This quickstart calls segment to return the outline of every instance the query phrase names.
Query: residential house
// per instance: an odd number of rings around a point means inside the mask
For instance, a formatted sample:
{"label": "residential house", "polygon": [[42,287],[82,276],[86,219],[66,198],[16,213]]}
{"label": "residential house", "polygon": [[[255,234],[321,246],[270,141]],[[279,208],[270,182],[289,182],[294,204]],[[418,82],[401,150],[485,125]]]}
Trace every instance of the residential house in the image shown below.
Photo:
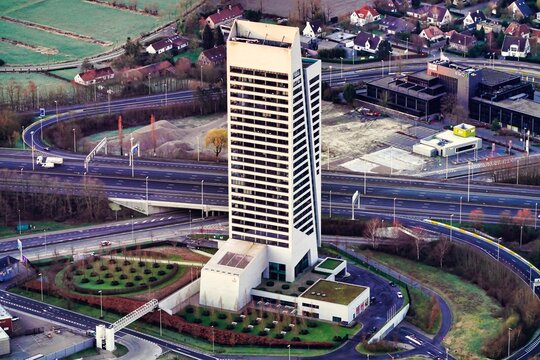
{"label": "residential house", "polygon": [[477,40],[474,36],[470,35],[463,34],[453,31],[449,39],[449,48],[463,53],[467,52],[476,45]]}
{"label": "residential house", "polygon": [[322,35],[323,33],[323,22],[320,20],[312,20],[314,21],[309,22],[311,21],[306,22],[306,25],[302,32],[303,36],[305,36],[311,38],[316,38]]}
{"label": "residential house", "polygon": [[354,49],[358,51],[364,51],[370,53],[376,53],[380,44],[382,40],[381,37],[366,32],[360,31],[357,35],[354,40]]}
{"label": "residential house", "polygon": [[521,24],[517,22],[511,22],[504,32],[506,36],[507,35],[512,36],[526,37],[528,38],[530,34],[530,29],[528,25],[526,24]]}
{"label": "residential house", "polygon": [[429,5],[422,5],[417,8],[409,8],[406,13],[407,16],[419,20],[423,20],[427,19],[428,14],[431,10],[431,6]]}
{"label": "residential house", "polygon": [[448,24],[452,22],[452,17],[448,9],[444,7],[440,6],[431,6],[431,7],[427,15],[427,22],[436,26],[440,27]]}
{"label": "residential house", "polygon": [[350,23],[357,26],[364,26],[365,24],[380,20],[381,16],[374,7],[368,5],[364,5],[363,7],[354,11],[353,12],[350,17]]}
{"label": "residential house", "polygon": [[518,36],[511,36],[507,35],[504,39],[503,44],[501,48],[501,55],[505,57],[512,57],[525,58],[530,52],[530,46],[529,39]]}
{"label": "residential house", "polygon": [[408,21],[403,19],[392,16],[387,16],[379,22],[379,29],[383,31],[388,35],[394,35],[397,33],[403,32],[407,33],[412,31],[415,29],[415,25]]}
{"label": "residential house", "polygon": [[403,5],[402,0],[375,0],[375,4],[377,8],[387,12],[396,13],[397,13],[401,10],[399,10]]}
{"label": "residential house", "polygon": [[533,11],[531,9],[527,4],[525,0],[516,0],[507,7],[508,10],[512,15],[514,19],[527,18],[533,15]]}
{"label": "residential house", "polygon": [[85,72],[77,74],[73,80],[77,83],[86,86],[90,85],[110,79],[114,78],[115,75],[113,69],[110,67],[105,67],[105,68],[89,70]]}
{"label": "residential house", "polygon": [[471,27],[476,25],[476,24],[487,20],[485,15],[482,11],[478,10],[477,10],[473,12],[469,12],[463,21],[463,25],[466,27]]}
{"label": "residential house", "polygon": [[244,9],[239,3],[235,5],[229,5],[222,10],[218,9],[217,12],[209,16],[205,20],[206,24],[208,24],[211,29],[214,29],[221,25],[242,17]]}
{"label": "residential house", "polygon": [[173,75],[175,74],[175,67],[168,61],[161,61],[163,62],[154,63],[149,65],[143,66],[133,69],[129,69],[122,72],[122,78],[129,81],[143,81],[149,77],[159,76],[163,76],[168,74]]}
{"label": "residential house", "polygon": [[533,38],[536,39],[540,38],[540,29],[532,28],[530,28],[530,38],[533,39]]}
{"label": "residential house", "polygon": [[536,15],[536,20],[539,21],[540,21],[540,12],[537,12]]}
{"label": "residential house", "polygon": [[146,52],[152,54],[161,54],[174,48],[178,50],[184,49],[188,47],[188,40],[184,39],[179,35],[175,35],[170,37],[157,41],[146,47]]}
{"label": "residential house", "polygon": [[419,35],[421,37],[429,41],[437,41],[443,38],[444,38],[444,32],[439,29],[438,27],[434,26],[429,26],[421,31]]}
{"label": "residential house", "polygon": [[478,31],[482,28],[483,28],[486,34],[493,32],[498,33],[502,31],[503,31],[503,27],[496,21],[482,21],[478,23],[476,23],[476,30],[478,30]]}
{"label": "residential house", "polygon": [[226,60],[226,49],[225,45],[222,45],[202,51],[198,59],[198,63],[204,65],[211,65],[215,66],[217,65],[224,64]]}

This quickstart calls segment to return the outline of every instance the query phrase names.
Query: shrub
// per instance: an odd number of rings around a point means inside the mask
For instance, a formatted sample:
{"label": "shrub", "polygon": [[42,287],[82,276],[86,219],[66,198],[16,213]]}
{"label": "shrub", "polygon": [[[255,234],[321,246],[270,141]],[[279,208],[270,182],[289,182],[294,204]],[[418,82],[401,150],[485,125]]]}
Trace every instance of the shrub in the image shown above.
{"label": "shrub", "polygon": [[202,316],[205,316],[206,317],[210,315],[210,311],[206,309],[202,311]]}
{"label": "shrub", "polygon": [[87,270],[89,270],[93,268],[93,265],[91,264],[87,264],[86,267]]}
{"label": "shrub", "polygon": [[149,279],[150,282],[154,282],[157,281],[157,278],[153,276],[152,275]]}
{"label": "shrub", "polygon": [[333,341],[337,342],[341,342],[343,340],[342,337],[336,335],[336,336],[333,337]]}
{"label": "shrub", "polygon": [[138,266],[141,267],[145,267],[146,266],[145,262],[141,261],[139,263],[138,261]]}
{"label": "shrub", "polygon": [[250,333],[251,331],[251,329],[250,328],[246,326],[247,327],[243,327],[242,329],[242,333]]}
{"label": "shrub", "polygon": [[102,279],[98,279],[97,281],[96,279],[96,284],[100,285],[103,284],[104,284],[104,280]]}
{"label": "shrub", "polygon": [[267,332],[263,330],[262,330],[260,331],[259,331],[258,335],[261,336],[267,336]]}
{"label": "shrub", "polygon": [[136,275],[134,278],[135,281],[141,281],[142,280],[142,276],[140,275]]}
{"label": "shrub", "polygon": [[272,281],[267,281],[266,284],[269,288],[270,287],[274,286],[274,282]]}
{"label": "shrub", "polygon": [[171,269],[175,266],[172,264],[168,264],[167,263],[166,268],[170,270]]}
{"label": "shrub", "polygon": [[292,327],[290,326],[285,326],[283,329],[283,331],[290,332],[292,329]]}
{"label": "shrub", "polygon": [[120,283],[116,280],[112,280],[111,282],[111,286],[118,286],[119,284]]}
{"label": "shrub", "polygon": [[97,277],[98,275],[98,273],[94,271],[93,270],[90,274],[91,277]]}
{"label": "shrub", "polygon": [[318,326],[317,322],[313,321],[308,321],[307,324],[308,327],[311,328],[316,328]]}
{"label": "shrub", "polygon": [[101,271],[104,271],[108,269],[109,268],[105,265],[101,265],[100,268]]}
{"label": "shrub", "polygon": [[267,317],[268,319],[269,315],[267,312],[264,312],[262,316],[262,318],[266,319]]}
{"label": "shrub", "polygon": [[280,287],[285,290],[286,290],[290,288],[290,285],[286,284],[284,284]]}
{"label": "shrub", "polygon": [[306,291],[307,288],[302,286],[298,288],[299,293],[300,292],[302,292]]}
{"label": "shrub", "polygon": [[134,283],[132,282],[127,282],[125,286],[128,288],[131,287],[135,286],[134,285]]}
{"label": "shrub", "polygon": [[199,324],[202,323],[202,319],[198,318],[194,318],[193,321],[195,324]]}
{"label": "shrub", "polygon": [[163,270],[159,270],[158,273],[158,275],[162,276],[166,274],[167,273]]}
{"label": "shrub", "polygon": [[123,264],[124,266],[128,266],[131,265],[131,261],[127,260],[124,260]]}
{"label": "shrub", "polygon": [[233,330],[235,327],[236,326],[232,324],[228,324],[226,327],[227,330]]}
{"label": "shrub", "polygon": [[122,271],[122,267],[118,266],[116,266],[115,269],[116,272],[121,272]]}
{"label": "shrub", "polygon": [[130,270],[130,273],[136,273],[137,270],[134,268],[130,268],[129,272]]}
{"label": "shrub", "polygon": [[143,288],[147,288],[147,284],[143,282],[138,285]]}
{"label": "shrub", "polygon": [[275,335],[275,338],[278,339],[283,339],[284,337],[284,335],[280,333],[279,333]]}
{"label": "shrub", "polygon": [[266,324],[266,327],[271,329],[275,328],[275,324],[273,322],[269,322],[271,323]]}
{"label": "shrub", "polygon": [[84,277],[79,281],[83,284],[85,283],[89,283],[90,281],[88,278]]}
{"label": "shrub", "polygon": [[243,322],[244,319],[243,318],[239,316],[235,316],[234,319],[235,322],[239,323]]}
{"label": "shrub", "polygon": [[217,321],[212,321],[208,324],[211,326],[217,327],[218,323]]}
{"label": "shrub", "polygon": [[110,273],[107,273],[103,276],[106,278],[111,278],[114,276]]}
{"label": "shrub", "polygon": [[124,280],[128,278],[129,277],[125,274],[121,274],[120,277],[120,279]]}
{"label": "shrub", "polygon": [[310,280],[306,281],[306,283],[309,287],[310,286],[314,284],[314,281],[313,280]]}
{"label": "shrub", "polygon": [[302,335],[306,335],[309,334],[309,330],[305,329],[301,329],[303,330],[300,330],[300,334]]}
{"label": "shrub", "polygon": [[109,259],[109,264],[116,264],[117,261],[114,259]]}
{"label": "shrub", "polygon": [[78,276],[83,275],[83,271],[81,270],[76,270],[75,272],[75,276],[76,275]]}
{"label": "shrub", "polygon": [[302,340],[298,337],[294,337],[293,336],[292,341],[300,341]]}
{"label": "shrub", "polygon": [[149,269],[145,269],[144,271],[145,272],[143,273],[147,275],[152,273],[153,272]]}
{"label": "shrub", "polygon": [[250,325],[256,326],[257,325],[258,325],[257,319],[256,321],[255,319],[250,321]]}
{"label": "shrub", "polygon": [[190,306],[188,306],[188,308],[187,306],[185,310],[186,312],[186,313],[190,314],[194,313],[194,307]]}
{"label": "shrub", "polygon": [[227,318],[227,315],[223,313],[219,313],[218,315],[218,319],[221,319],[222,320]]}
{"label": "shrub", "polygon": [[152,267],[155,268],[159,268],[160,266],[160,264],[156,262],[157,263],[153,263]]}

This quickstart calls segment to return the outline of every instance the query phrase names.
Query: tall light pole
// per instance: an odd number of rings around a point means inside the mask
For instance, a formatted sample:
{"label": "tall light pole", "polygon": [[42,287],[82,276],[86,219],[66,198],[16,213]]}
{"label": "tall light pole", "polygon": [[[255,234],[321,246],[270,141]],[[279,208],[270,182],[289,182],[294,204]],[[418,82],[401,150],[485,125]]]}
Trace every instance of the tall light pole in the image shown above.
{"label": "tall light pole", "polygon": [[368,194],[367,193],[367,183],[366,176],[366,172],[364,169],[364,195]]}
{"label": "tall light pole", "polygon": [[537,222],[538,214],[537,215],[538,209],[538,203],[535,203],[535,214],[534,218],[535,218],[534,223],[534,227],[536,230],[537,226]]}
{"label": "tall light pole", "polygon": [[148,186],[148,182],[149,176],[146,176],[146,185],[145,183],[146,187],[146,212],[148,216],[149,210],[149,201]]}
{"label": "tall light pole", "polygon": [[41,273],[37,274],[40,276],[40,285],[41,299],[42,303],[44,301],[43,288],[43,274]]}
{"label": "tall light pole", "polygon": [[151,84],[150,82],[151,76],[150,72],[148,75],[148,95],[152,94],[151,93]]}
{"label": "tall light pole", "polygon": [[167,96],[167,82],[164,83],[165,91],[165,104],[167,107],[167,99],[168,101]]}
{"label": "tall light pole", "polygon": [[98,292],[100,296],[100,319],[103,319],[103,309],[102,294],[102,290],[99,290]]}
{"label": "tall light pole", "polygon": [[133,215],[131,215],[131,238],[133,244],[134,241],[134,224]]}
{"label": "tall light pole", "polygon": [[343,57],[340,57],[341,67],[340,66],[341,77],[343,80]]}
{"label": "tall light pole", "polygon": [[512,329],[513,328],[508,328],[508,358],[510,355],[510,337]]}
{"label": "tall light pole", "polygon": [[111,113],[111,95],[112,91],[109,89],[107,90],[108,98],[108,112],[110,116]]}
{"label": "tall light pole", "polygon": [[452,241],[452,237],[453,225],[453,218],[454,214],[451,214],[450,217],[450,242]]}
{"label": "tall light pole", "polygon": [[31,142],[32,150],[31,148],[32,160],[32,169],[34,172],[35,168],[35,163],[34,158],[35,154],[34,139],[33,134],[34,136],[34,131],[31,131]]}
{"label": "tall light pole", "polygon": [[516,179],[516,184],[519,184],[519,158],[517,161]]}
{"label": "tall light pole", "polygon": [[21,213],[19,208],[18,211],[18,217],[19,229],[19,233],[20,235],[22,231],[21,222]]}
{"label": "tall light pole", "polygon": [[59,122],[58,107],[58,101],[56,100],[54,100],[56,109],[56,120],[57,124]]}
{"label": "tall light pole", "polygon": [[381,77],[385,76],[384,75],[384,60],[381,60]]}
{"label": "tall light pole", "polygon": [[190,230],[190,234],[192,234],[192,221],[191,208],[189,211],[189,218]]}
{"label": "tall light pole", "polygon": [[195,137],[197,138],[197,160],[199,163],[200,159],[200,141],[199,136]]}
{"label": "tall light pole", "polygon": [[448,156],[446,156],[446,172],[445,179],[448,179]]}
{"label": "tall light pole", "polygon": [[332,67],[331,65],[329,66],[330,72],[330,86],[332,86]]}
{"label": "tall light pole", "polygon": [[502,239],[502,237],[499,237],[497,240],[497,245],[498,243],[497,250],[497,259],[499,262],[500,258],[500,242]]}
{"label": "tall light pole", "polygon": [[44,228],[43,232],[44,236],[44,240],[45,252],[47,252],[47,242],[46,231]]}
{"label": "tall light pole", "polygon": [[331,219],[332,215],[332,190],[330,190],[329,201],[330,201],[329,216]]}
{"label": "tall light pole", "polygon": [[462,220],[462,196],[460,196],[460,200],[459,213],[459,222],[461,226]]}
{"label": "tall light pole", "polygon": [[396,224],[396,202],[397,198],[394,198],[393,201],[393,225],[395,228]]}
{"label": "tall light pole", "polygon": [[212,332],[212,352],[215,353],[215,343],[214,330],[214,326],[211,326]]}
{"label": "tall light pole", "polygon": [[77,151],[76,148],[77,150],[76,145],[76,129],[74,128],[72,129],[73,135],[73,148],[74,150],[72,151],[76,152]]}
{"label": "tall light pole", "polygon": [[471,162],[468,162],[468,176],[467,195],[467,202],[470,202],[470,186],[471,168]]}
{"label": "tall light pole", "polygon": [[202,218],[204,218],[204,180],[201,180],[201,203],[202,207],[201,208]]}
{"label": "tall light pole", "polygon": [[523,229],[523,225],[521,225],[520,228],[520,243],[519,247],[521,251],[522,245]]}
{"label": "tall light pole", "polygon": [[161,310],[159,307],[158,311],[159,313],[160,329],[160,336],[164,336],[162,334],[162,319]]}
{"label": "tall light pole", "polygon": [[288,360],[292,359],[291,358],[291,345],[289,344],[287,345],[288,349]]}

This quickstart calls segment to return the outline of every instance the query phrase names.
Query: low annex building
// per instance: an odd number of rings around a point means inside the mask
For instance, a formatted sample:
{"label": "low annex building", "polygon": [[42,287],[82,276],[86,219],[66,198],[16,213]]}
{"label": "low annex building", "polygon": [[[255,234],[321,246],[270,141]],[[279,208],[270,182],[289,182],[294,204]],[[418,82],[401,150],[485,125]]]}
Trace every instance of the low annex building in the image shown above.
{"label": "low annex building", "polygon": [[179,35],[175,35],[170,37],[157,41],[146,47],[146,52],[152,54],[161,54],[174,48],[180,50],[187,48],[188,44],[188,41]]}
{"label": "low annex building", "polygon": [[437,156],[446,157],[452,156],[466,152],[478,150],[482,148],[482,139],[475,136],[476,135],[474,126],[463,123],[454,127],[453,130],[447,130],[427,137],[420,140],[420,143],[413,146],[413,152],[424,156],[435,157]]}

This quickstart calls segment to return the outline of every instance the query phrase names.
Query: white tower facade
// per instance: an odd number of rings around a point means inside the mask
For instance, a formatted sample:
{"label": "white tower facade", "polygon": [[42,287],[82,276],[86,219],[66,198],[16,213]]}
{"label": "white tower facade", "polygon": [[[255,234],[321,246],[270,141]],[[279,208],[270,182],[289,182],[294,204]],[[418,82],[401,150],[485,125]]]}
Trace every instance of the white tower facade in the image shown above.
{"label": "white tower facade", "polygon": [[[215,299],[218,290],[212,290],[210,283],[218,281],[218,273],[227,273],[227,266],[238,262],[224,261],[235,255],[247,259],[243,266],[252,273],[249,281],[240,281],[241,273],[234,265],[237,278],[230,281],[238,288],[238,295],[232,307],[224,306],[222,294],[220,306],[237,310],[247,303],[246,289],[259,285],[262,277],[283,281],[293,281],[296,276],[318,259],[317,248],[320,242],[321,160],[320,156],[321,120],[321,64],[319,60],[302,59],[299,32],[297,28],[237,20],[232,27],[227,44],[227,69],[229,156],[229,213],[230,240],[203,269],[201,284],[201,302],[211,305],[210,297]],[[205,277],[214,279],[205,285]],[[252,264],[261,264],[254,270]]]}

